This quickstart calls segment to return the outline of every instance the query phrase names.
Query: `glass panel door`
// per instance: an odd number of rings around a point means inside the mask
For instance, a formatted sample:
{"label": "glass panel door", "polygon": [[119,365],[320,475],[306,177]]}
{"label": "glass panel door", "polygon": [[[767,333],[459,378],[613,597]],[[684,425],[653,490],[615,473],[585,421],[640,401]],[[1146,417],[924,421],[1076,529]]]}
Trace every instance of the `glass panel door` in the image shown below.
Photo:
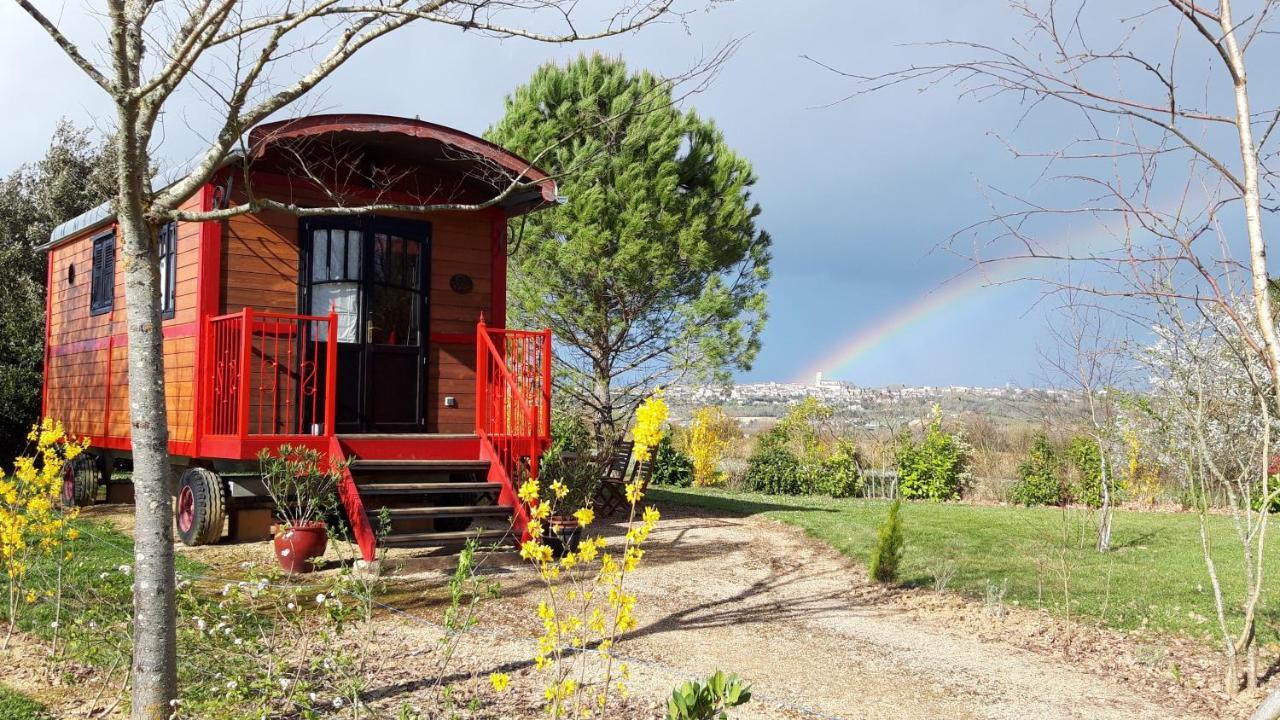
{"label": "glass panel door", "polygon": [[[315,316],[327,315],[331,308],[337,313],[337,374],[336,429],[340,432],[356,432],[362,428],[362,339],[360,335],[363,288],[361,259],[364,255],[365,233],[359,227],[360,219],[319,220],[303,222],[307,232],[308,313]],[[327,333],[318,335],[320,342],[327,342]],[[317,364],[327,360],[322,355]]]}
{"label": "glass panel door", "polygon": [[424,225],[377,218],[371,231],[367,313],[365,317],[366,390],[367,396],[366,408],[370,429],[385,432],[422,430],[425,426],[423,403],[425,391],[425,339],[423,320],[425,316],[423,250],[427,239]]}

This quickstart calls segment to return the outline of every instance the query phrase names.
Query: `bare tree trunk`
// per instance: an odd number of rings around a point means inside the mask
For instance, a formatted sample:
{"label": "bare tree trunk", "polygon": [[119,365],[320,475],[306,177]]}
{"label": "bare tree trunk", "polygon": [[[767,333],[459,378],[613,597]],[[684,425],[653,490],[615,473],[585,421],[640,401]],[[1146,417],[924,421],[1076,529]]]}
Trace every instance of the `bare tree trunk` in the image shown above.
{"label": "bare tree trunk", "polygon": [[1102,495],[1098,530],[1097,547],[1098,552],[1108,552],[1110,547],[1112,527],[1112,518],[1111,495],[1109,486],[1110,480],[1110,475],[1104,446],[1099,439],[1094,440],[1098,443],[1100,459],[1100,482]]}
{"label": "bare tree trunk", "polygon": [[595,370],[595,377],[593,381],[593,391],[596,416],[595,422],[596,430],[596,441],[600,450],[604,451],[612,448],[621,437],[616,424],[614,401],[610,373],[607,368],[597,366]]}
{"label": "bare tree trunk", "polygon": [[1280,340],[1277,336],[1271,305],[1270,288],[1270,276],[1266,258],[1266,249],[1261,218],[1258,157],[1253,138],[1250,106],[1244,57],[1237,41],[1230,0],[1221,0],[1219,18],[1223,34],[1221,45],[1232,76],[1238,140],[1242,163],[1242,197],[1250,255],[1250,268],[1256,320],[1265,348],[1265,360],[1275,387],[1280,391]]}
{"label": "bare tree trunk", "polygon": [[[117,153],[119,192],[117,219],[121,238],[128,340],[128,373],[135,501],[134,622],[132,717],[136,720],[161,720],[173,713],[169,702],[177,697],[176,614],[171,483],[164,376],[164,362],[157,268],[154,257],[155,230],[144,217],[143,200],[147,163],[134,136],[126,129],[120,135]],[[122,112],[121,129],[134,127],[126,112]]]}

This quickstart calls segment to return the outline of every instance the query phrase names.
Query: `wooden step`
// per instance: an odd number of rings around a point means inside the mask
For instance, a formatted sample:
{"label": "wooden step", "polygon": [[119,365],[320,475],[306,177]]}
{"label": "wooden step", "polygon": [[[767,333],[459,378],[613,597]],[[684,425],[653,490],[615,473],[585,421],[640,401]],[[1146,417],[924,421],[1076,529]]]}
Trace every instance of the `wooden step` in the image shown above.
{"label": "wooden step", "polygon": [[506,538],[511,539],[514,543],[514,538],[510,529],[495,528],[495,529],[416,533],[408,534],[392,534],[381,538],[381,544],[391,547],[426,547],[446,545],[460,545],[473,538],[482,541],[497,541]]}
{"label": "wooden step", "polygon": [[[391,508],[385,508],[386,513],[391,520],[425,519],[449,517],[509,517],[512,511],[510,507],[490,505],[474,505],[470,506],[446,506]],[[384,512],[383,508],[366,510],[367,514],[372,517],[380,517]]]}
{"label": "wooden step", "polygon": [[482,482],[358,482],[357,488],[361,496],[384,495],[465,493],[496,493],[501,491],[502,486],[496,483]]}
{"label": "wooden step", "polygon": [[481,460],[386,460],[358,459],[351,462],[350,467],[353,472],[361,472],[392,471],[401,472],[417,470],[425,472],[485,472],[490,468],[490,462]]}

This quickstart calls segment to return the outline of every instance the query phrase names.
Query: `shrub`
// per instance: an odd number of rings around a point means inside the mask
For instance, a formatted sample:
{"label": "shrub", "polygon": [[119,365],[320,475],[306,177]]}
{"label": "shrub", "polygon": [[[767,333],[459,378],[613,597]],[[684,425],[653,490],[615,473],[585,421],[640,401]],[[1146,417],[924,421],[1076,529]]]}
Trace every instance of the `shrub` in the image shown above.
{"label": "shrub", "polygon": [[869,561],[869,575],[872,580],[885,583],[894,581],[897,577],[903,550],[902,524],[900,518],[900,500],[895,499],[890,506],[885,521],[879,526],[877,540]]}
{"label": "shrub", "polygon": [[580,507],[587,504],[594,496],[603,473],[599,460],[592,456],[593,436],[589,423],[581,413],[556,409],[552,416],[552,443],[542,455],[539,466],[539,477],[548,486],[557,483],[564,487],[564,496],[560,498],[564,507]]}
{"label": "shrub", "polygon": [[[1076,480],[1071,489],[1071,499],[1094,508],[1102,507],[1102,457],[1098,443],[1091,437],[1081,435],[1071,439],[1066,450],[1067,460],[1076,471]],[[1116,485],[1113,480],[1110,485],[1112,505],[1115,501]]]}
{"label": "shrub", "polygon": [[744,480],[745,487],[753,491],[771,494],[804,494],[806,486],[805,479],[807,474],[800,458],[787,446],[785,433],[776,428],[761,436],[748,461],[748,467]]}
{"label": "shrub", "polygon": [[669,436],[664,436],[658,443],[654,450],[654,456],[652,482],[656,484],[683,487],[688,487],[694,483],[694,462],[687,454],[680,451]]}
{"label": "shrub", "polygon": [[739,679],[736,674],[725,675],[722,671],[717,670],[715,674],[704,680],[687,681],[674,689],[667,703],[667,720],[724,720],[727,716],[727,709],[744,704],[751,699],[751,686]]}
{"label": "shrub", "polygon": [[1015,502],[1028,506],[1037,505],[1064,505],[1069,501],[1068,489],[1060,478],[1058,457],[1047,436],[1043,431],[1038,431],[1034,437],[1029,456],[1018,468],[1018,480],[1013,489],[1011,499]]}
{"label": "shrub", "polygon": [[700,486],[716,485],[720,480],[719,463],[732,437],[739,433],[736,421],[726,415],[723,409],[718,407],[703,407],[694,411],[687,438],[687,449],[693,463],[694,483]]}
{"label": "shrub", "polygon": [[940,407],[935,406],[925,436],[918,445],[906,430],[897,439],[894,452],[899,478],[899,493],[903,499],[924,499],[939,501],[959,499],[968,479],[967,466],[969,458],[969,446],[957,435],[945,432],[942,427]]}
{"label": "shrub", "polygon": [[861,472],[861,458],[854,444],[846,440],[839,440],[835,450],[829,457],[822,461],[821,466],[817,473],[817,485],[821,492],[836,498],[854,497],[861,492],[863,484]]}

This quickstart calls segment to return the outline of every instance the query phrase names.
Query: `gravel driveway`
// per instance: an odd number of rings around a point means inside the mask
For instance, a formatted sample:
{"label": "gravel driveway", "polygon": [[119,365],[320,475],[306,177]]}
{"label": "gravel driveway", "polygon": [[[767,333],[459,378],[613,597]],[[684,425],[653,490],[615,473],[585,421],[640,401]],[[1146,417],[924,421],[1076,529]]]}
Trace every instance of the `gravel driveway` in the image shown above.
{"label": "gravel driveway", "polygon": [[[950,612],[924,611],[897,600],[877,601],[879,591],[868,586],[862,568],[799,531],[768,519],[728,517],[684,507],[663,507],[663,519],[651,537],[644,563],[627,585],[638,592],[639,629],[620,642],[619,650],[632,666],[633,693],[646,703],[627,715],[658,716],[658,703],[679,681],[720,669],[736,672],[754,684],[754,700],[733,715],[739,718],[982,718],[989,719],[1068,718],[1108,719],[1209,717],[1177,706],[1176,696],[1091,672],[1070,661],[996,640],[976,638],[969,625],[953,622],[959,613],[984,615],[982,603],[953,599]],[[504,598],[489,606],[481,629],[467,639],[457,656],[468,658],[466,671],[478,679],[497,667],[521,668],[512,683],[536,687],[539,681],[520,665],[532,655],[538,581],[528,569],[520,568],[500,572]],[[392,616],[384,634],[407,660],[417,657],[436,629]],[[402,667],[400,688],[413,688],[413,671],[390,657],[389,668]],[[412,692],[396,697],[397,702],[411,700]]]}

